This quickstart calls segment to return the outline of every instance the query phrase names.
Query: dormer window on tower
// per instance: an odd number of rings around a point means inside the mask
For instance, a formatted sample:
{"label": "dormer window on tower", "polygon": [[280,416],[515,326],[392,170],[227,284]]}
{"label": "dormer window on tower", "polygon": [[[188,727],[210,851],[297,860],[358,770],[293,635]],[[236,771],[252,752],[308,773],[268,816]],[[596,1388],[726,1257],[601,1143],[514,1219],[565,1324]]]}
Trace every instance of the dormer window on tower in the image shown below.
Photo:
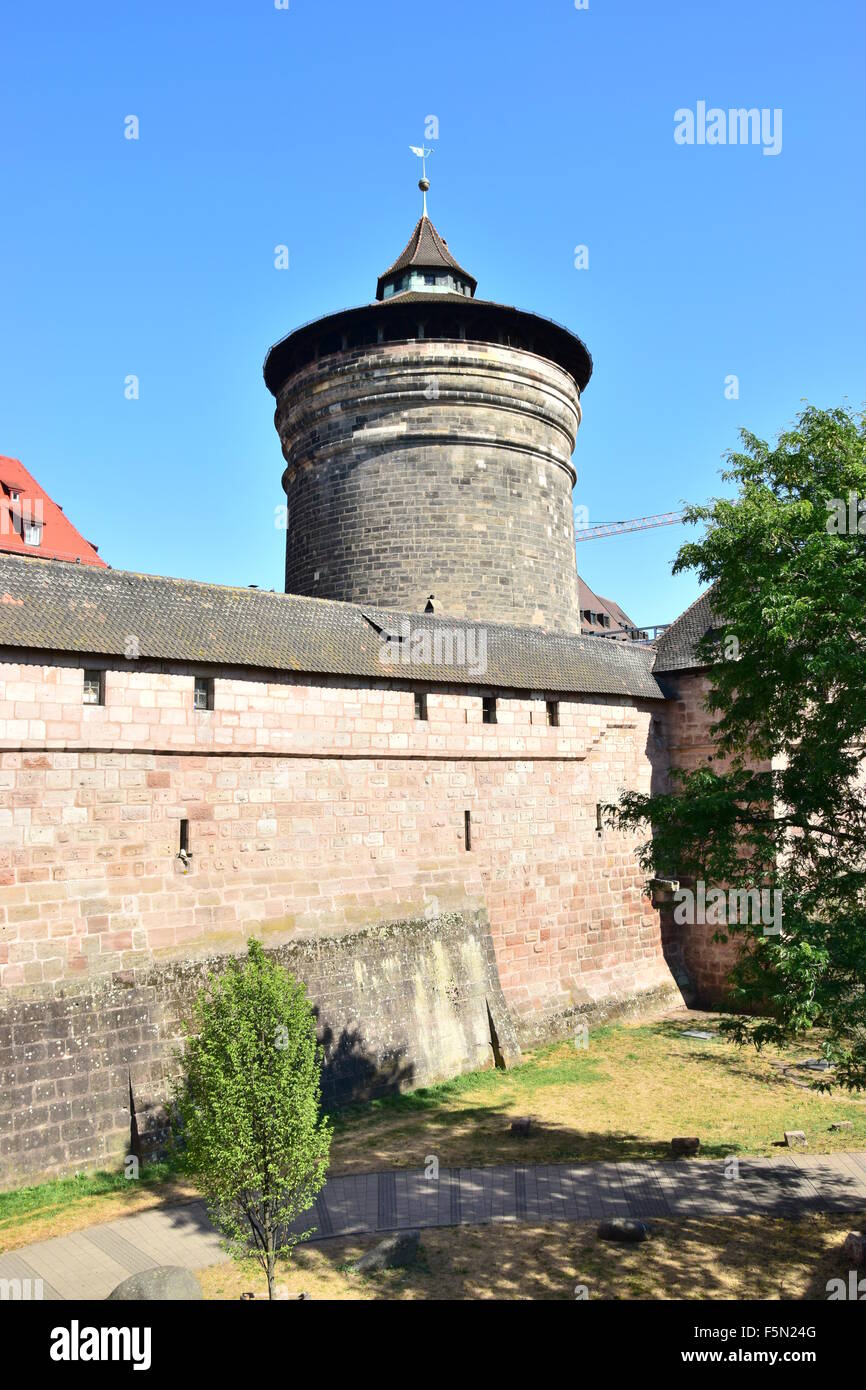
{"label": "dormer window on tower", "polygon": [[467,297],[472,297],[472,289],[468,281],[452,273],[420,272],[409,272],[384,285],[382,299],[388,299],[399,294],[414,290],[425,293],[440,293],[457,294]]}

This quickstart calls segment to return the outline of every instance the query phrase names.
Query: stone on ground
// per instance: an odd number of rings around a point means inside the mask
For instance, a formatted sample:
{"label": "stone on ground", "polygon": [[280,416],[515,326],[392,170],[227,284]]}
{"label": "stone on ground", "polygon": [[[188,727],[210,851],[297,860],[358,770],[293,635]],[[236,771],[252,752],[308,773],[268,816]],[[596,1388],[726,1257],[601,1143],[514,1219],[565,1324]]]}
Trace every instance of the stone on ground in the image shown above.
{"label": "stone on ground", "polygon": [[416,1263],[420,1249],[420,1230],[398,1232],[390,1236],[368,1251],[351,1266],[353,1272],[366,1273],[394,1267],[405,1267]]}
{"label": "stone on ground", "polygon": [[694,1156],[699,1152],[700,1146],[700,1141],[698,1137],[675,1137],[670,1141],[671,1154],[673,1158],[680,1157]]}
{"label": "stone on ground", "polygon": [[530,1115],[512,1120],[510,1130],[513,1135],[524,1138],[529,1136],[532,1122]]}
{"label": "stone on ground", "polygon": [[857,1266],[866,1264],[866,1234],[859,1232],[850,1232],[846,1238],[843,1248],[843,1255]]}
{"label": "stone on ground", "polygon": [[786,1145],[790,1148],[803,1148],[807,1147],[807,1139],[804,1131],[785,1131],[784,1136]]}
{"label": "stone on ground", "polygon": [[194,1274],[190,1270],[177,1266],[163,1265],[135,1274],[118,1284],[107,1296],[106,1301],[178,1301],[201,1300],[203,1296],[200,1284]]}
{"label": "stone on ground", "polygon": [[851,1121],[846,1120],[835,1122],[830,1124],[829,1129],[831,1132],[835,1132],[853,1129],[853,1122]]}
{"label": "stone on ground", "polygon": [[598,1228],[597,1234],[600,1239],[628,1243],[641,1243],[649,1237],[650,1229],[643,1221],[633,1219],[617,1217],[601,1223]]}

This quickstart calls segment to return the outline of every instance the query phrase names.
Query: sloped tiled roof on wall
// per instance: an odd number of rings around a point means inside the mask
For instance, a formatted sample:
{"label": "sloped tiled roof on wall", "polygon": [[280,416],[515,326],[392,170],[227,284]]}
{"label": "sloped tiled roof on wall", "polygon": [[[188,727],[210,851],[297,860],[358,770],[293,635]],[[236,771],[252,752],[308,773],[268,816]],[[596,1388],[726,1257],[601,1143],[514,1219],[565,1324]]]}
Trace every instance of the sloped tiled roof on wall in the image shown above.
{"label": "sloped tiled roof on wall", "polygon": [[694,602],[661,634],[656,645],[656,656],[653,668],[655,675],[678,670],[701,668],[706,665],[706,661],[698,656],[696,649],[697,643],[719,621],[711,606],[712,590],[708,590]]}
{"label": "sloped tiled roof on wall", "polygon": [[[665,698],[650,669],[653,653],[646,648],[524,627],[468,621],[424,614],[408,615],[339,602],[128,572],[0,555],[0,648],[124,658],[134,637],[140,658],[305,673],[571,693],[606,694],[655,699]],[[412,636],[425,629],[432,645],[437,634],[448,652],[448,633],[463,633],[466,651],[464,665],[402,660],[409,647],[388,646],[391,662],[382,662],[383,635],[399,637],[408,622]],[[483,652],[487,670],[479,671]]]}

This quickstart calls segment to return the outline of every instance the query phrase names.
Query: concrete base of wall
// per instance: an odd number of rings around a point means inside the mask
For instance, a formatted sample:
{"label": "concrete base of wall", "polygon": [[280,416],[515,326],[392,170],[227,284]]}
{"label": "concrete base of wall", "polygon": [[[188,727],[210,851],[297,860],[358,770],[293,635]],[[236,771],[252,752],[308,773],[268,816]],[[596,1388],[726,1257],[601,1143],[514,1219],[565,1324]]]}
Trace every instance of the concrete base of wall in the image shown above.
{"label": "concrete base of wall", "polygon": [[[7,1184],[120,1163],[127,1154],[157,1152],[166,1138],[166,1103],[179,1068],[178,1052],[184,1019],[209,972],[223,970],[232,957],[224,955],[158,966],[73,988],[65,987],[49,997],[13,1001],[0,1008],[0,1183]],[[467,911],[370,927],[356,932],[299,939],[273,948],[270,954],[307,985],[324,1047],[323,1098],[329,1106],[425,1085],[468,1071],[510,1062],[519,1057],[518,1039],[501,991],[487,916],[481,911]]]}
{"label": "concrete base of wall", "polygon": [[676,982],[672,979],[654,987],[632,993],[616,993],[601,999],[578,1003],[554,1013],[515,1017],[515,1026],[520,1047],[529,1049],[552,1042],[574,1038],[582,1026],[593,1027],[616,1019],[640,1017],[647,1014],[687,1007],[682,991]]}

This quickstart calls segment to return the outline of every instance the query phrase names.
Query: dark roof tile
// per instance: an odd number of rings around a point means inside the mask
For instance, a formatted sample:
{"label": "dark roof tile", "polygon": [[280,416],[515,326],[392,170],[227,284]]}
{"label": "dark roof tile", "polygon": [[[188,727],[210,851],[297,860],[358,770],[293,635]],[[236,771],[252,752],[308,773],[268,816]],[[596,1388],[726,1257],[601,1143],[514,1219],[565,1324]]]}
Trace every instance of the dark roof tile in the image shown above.
{"label": "dark roof tile", "polygon": [[400,255],[379,278],[377,288],[377,298],[381,300],[385,282],[398,271],[410,268],[427,269],[453,269],[469,282],[474,293],[477,282],[456,260],[450,252],[445,241],[425,213],[417,222],[406,246]]}

